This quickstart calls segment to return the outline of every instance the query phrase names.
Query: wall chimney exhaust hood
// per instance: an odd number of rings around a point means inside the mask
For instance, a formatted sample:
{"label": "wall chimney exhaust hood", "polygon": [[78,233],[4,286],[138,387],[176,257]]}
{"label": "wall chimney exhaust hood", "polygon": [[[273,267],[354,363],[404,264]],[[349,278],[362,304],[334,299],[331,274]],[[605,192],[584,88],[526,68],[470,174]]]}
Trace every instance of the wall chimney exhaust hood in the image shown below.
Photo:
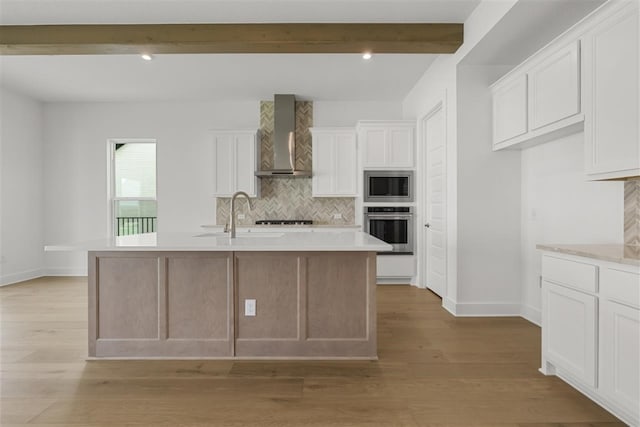
{"label": "wall chimney exhaust hood", "polygon": [[295,147],[295,95],[280,95],[276,94],[274,97],[274,123],[273,146],[273,169],[256,171],[255,175],[259,177],[311,177],[311,171],[303,171],[295,169],[295,162],[296,158]]}

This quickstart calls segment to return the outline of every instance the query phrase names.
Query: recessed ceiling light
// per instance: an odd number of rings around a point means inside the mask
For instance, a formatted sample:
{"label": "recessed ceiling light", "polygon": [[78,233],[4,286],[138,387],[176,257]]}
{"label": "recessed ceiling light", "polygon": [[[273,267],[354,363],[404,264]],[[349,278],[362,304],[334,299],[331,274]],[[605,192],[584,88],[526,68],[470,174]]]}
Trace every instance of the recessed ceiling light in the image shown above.
{"label": "recessed ceiling light", "polygon": [[146,61],[151,61],[153,58],[154,57],[150,54],[146,53],[142,54],[141,53],[141,58]]}
{"label": "recessed ceiling light", "polygon": [[364,58],[362,59],[368,60],[372,58],[372,54],[369,52],[365,52],[362,57]]}

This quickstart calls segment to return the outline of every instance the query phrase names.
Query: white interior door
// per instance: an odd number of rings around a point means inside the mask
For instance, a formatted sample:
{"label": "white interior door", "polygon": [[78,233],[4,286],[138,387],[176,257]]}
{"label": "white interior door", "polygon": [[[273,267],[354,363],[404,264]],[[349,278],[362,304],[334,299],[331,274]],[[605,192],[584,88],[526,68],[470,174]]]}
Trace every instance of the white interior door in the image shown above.
{"label": "white interior door", "polygon": [[437,107],[424,117],[422,123],[425,173],[423,187],[425,191],[424,198],[425,202],[423,215],[424,223],[422,227],[424,235],[423,271],[425,277],[426,287],[443,298],[446,293],[446,255],[447,251],[446,228],[446,177],[445,160],[446,152],[445,119],[442,102]]}

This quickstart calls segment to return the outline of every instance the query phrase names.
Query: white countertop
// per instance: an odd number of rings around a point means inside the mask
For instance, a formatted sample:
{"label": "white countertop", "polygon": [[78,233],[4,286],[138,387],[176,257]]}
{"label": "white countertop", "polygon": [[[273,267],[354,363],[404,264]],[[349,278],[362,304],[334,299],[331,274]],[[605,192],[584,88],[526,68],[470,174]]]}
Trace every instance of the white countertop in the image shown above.
{"label": "white countertop", "polygon": [[199,232],[151,233],[107,238],[78,243],[49,245],[45,246],[45,251],[372,251],[376,252],[391,251],[392,246],[366,233],[358,231],[348,231],[313,233],[307,232],[277,232],[238,232],[236,239],[230,239],[228,234],[217,232]]}
{"label": "white countertop", "polygon": [[617,244],[537,244],[537,249],[545,251],[549,251],[592,258],[600,260],[613,262],[630,265],[640,266],[640,246],[636,246]]}

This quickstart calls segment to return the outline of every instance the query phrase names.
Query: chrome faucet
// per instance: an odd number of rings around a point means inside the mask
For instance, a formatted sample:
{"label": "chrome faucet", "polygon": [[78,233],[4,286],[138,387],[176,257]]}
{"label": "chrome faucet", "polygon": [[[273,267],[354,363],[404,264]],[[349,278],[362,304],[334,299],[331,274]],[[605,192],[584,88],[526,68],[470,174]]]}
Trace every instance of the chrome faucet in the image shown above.
{"label": "chrome faucet", "polygon": [[236,230],[235,207],[235,200],[238,196],[242,196],[247,199],[249,211],[253,208],[248,194],[242,191],[236,191],[231,198],[229,226],[230,238],[236,238]]}

